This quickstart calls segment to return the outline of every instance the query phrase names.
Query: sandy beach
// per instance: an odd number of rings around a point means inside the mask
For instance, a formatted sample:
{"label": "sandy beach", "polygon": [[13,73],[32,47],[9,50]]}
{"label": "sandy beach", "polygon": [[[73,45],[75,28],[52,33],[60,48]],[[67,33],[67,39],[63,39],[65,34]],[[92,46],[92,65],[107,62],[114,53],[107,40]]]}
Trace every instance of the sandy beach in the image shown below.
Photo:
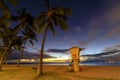
{"label": "sandy beach", "polygon": [[3,71],[1,72],[0,73],[0,80],[9,80],[7,79],[12,80],[120,80],[120,66],[81,66],[82,70],[79,72],[70,72],[68,66],[62,66],[58,65],[60,66],[48,65],[44,65],[44,75],[38,78],[36,78],[36,69],[33,68],[37,66],[26,66],[26,65],[19,67],[19,68],[14,65],[10,66],[12,65],[7,65],[3,67]]}
{"label": "sandy beach", "polygon": [[47,72],[53,72],[58,73],[64,76],[65,77],[69,78],[69,80],[120,80],[120,66],[81,66],[82,70],[79,72],[66,72],[67,69],[68,71],[68,67],[66,66],[44,66],[44,71]]}

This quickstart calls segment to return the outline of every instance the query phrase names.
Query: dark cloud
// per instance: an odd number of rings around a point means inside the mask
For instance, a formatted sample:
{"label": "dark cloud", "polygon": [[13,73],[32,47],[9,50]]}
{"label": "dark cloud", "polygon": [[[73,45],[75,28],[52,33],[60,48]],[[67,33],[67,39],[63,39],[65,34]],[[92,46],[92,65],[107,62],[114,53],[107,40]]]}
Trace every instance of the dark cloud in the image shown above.
{"label": "dark cloud", "polygon": [[66,49],[49,49],[45,52],[49,52],[60,53],[64,53],[62,54],[68,53],[66,52],[70,50]]}
{"label": "dark cloud", "polygon": [[117,45],[116,45],[104,48],[102,51],[105,52],[107,52],[115,50],[120,50],[120,44],[119,44]]}
{"label": "dark cloud", "polygon": [[111,47],[107,47],[101,51],[106,52],[113,50],[113,48]]}
{"label": "dark cloud", "polygon": [[115,49],[110,51],[104,52],[103,52],[95,54],[88,55],[84,55],[82,56],[86,56],[99,57],[112,56],[113,55],[120,54],[120,50],[117,50]]}
{"label": "dark cloud", "polygon": [[113,47],[120,48],[120,44],[119,44]]}
{"label": "dark cloud", "polygon": [[[39,57],[40,55],[36,53],[25,51],[23,53],[22,59],[39,59]],[[19,59],[19,55],[21,55],[19,53],[21,52],[14,50],[12,50],[12,54],[8,56],[9,57],[6,59],[11,60]],[[56,58],[48,54],[43,54],[43,58]]]}

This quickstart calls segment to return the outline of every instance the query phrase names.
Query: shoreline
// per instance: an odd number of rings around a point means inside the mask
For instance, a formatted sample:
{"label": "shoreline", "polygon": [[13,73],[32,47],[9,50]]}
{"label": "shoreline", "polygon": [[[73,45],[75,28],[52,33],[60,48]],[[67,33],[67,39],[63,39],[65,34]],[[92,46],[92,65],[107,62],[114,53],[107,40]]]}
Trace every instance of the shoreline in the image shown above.
{"label": "shoreline", "polygon": [[[79,66],[120,66],[120,62],[118,63],[102,63],[92,62],[89,62],[85,63],[79,63]],[[43,62],[43,65],[52,65],[57,66],[62,65],[69,66],[69,63],[65,62]],[[37,65],[39,63],[37,62],[21,62],[20,65]],[[18,63],[16,62],[8,62],[10,63],[5,63],[5,65],[14,65]]]}

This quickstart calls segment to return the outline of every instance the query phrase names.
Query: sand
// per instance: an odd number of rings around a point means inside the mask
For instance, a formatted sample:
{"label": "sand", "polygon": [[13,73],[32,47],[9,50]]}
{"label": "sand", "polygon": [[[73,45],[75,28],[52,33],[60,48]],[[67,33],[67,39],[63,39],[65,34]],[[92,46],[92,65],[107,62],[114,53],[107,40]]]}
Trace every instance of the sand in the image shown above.
{"label": "sand", "polygon": [[69,70],[68,66],[44,66],[44,72],[49,72],[53,73],[51,72],[57,73],[63,76],[68,78],[70,80],[120,80],[120,66],[81,66],[82,70],[79,72],[69,72]]}
{"label": "sand", "polygon": [[68,66],[52,65],[46,65],[42,66],[44,67],[43,72],[44,70],[44,75],[40,77],[36,78],[36,68],[33,68],[37,66],[33,65],[35,66],[27,65],[23,65],[18,68],[18,67],[15,66],[17,65],[7,65],[3,67],[3,71],[1,72],[0,73],[0,80],[120,80],[120,66],[81,66],[82,70],[79,72],[70,72],[69,68]]}

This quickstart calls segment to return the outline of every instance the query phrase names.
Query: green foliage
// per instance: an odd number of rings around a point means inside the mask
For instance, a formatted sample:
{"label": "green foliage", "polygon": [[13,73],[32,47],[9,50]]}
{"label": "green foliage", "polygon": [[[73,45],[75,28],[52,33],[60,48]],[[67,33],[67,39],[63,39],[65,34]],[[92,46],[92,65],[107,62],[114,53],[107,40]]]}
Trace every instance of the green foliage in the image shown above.
{"label": "green foliage", "polygon": [[[20,14],[16,16],[12,15],[8,20],[7,18],[4,20],[3,16],[2,18],[1,16],[0,21],[3,19],[3,22],[2,22],[0,22],[0,38],[1,43],[0,46],[2,46],[4,49],[3,53],[7,55],[5,56],[6,58],[8,54],[9,55],[12,49],[20,50],[20,51],[24,49],[25,48],[25,44],[26,44],[28,40],[31,44],[31,45],[35,45],[33,44],[33,40],[37,41],[36,28],[34,25],[34,19],[30,14],[26,12],[26,9],[22,9],[20,12],[19,10]],[[13,21],[18,23],[16,26],[12,27],[11,26],[7,27],[6,22],[4,22],[5,21]]]}
{"label": "green foliage", "polygon": [[49,29],[50,29],[53,35],[55,35],[56,34],[55,29],[55,27],[54,29],[55,25],[51,23],[53,22],[51,20],[49,24]]}
{"label": "green foliage", "polygon": [[9,2],[13,4],[13,5],[17,5],[17,0],[10,0],[4,1],[6,0],[0,0],[0,8],[3,12],[3,16],[8,19],[9,19],[11,15],[8,7],[6,2]]}
{"label": "green foliage", "polygon": [[54,30],[55,26],[59,26],[63,31],[67,31],[68,30],[67,21],[67,16],[71,15],[72,13],[71,9],[67,8],[57,7],[52,8],[50,4],[48,3],[50,2],[47,2],[47,6],[48,10],[45,12],[43,12],[36,18],[35,23],[37,27],[38,25],[39,29],[38,31],[41,32],[44,30],[45,30],[45,27],[46,29],[48,25],[49,27],[49,28],[53,34],[54,36],[55,34],[55,28]]}

